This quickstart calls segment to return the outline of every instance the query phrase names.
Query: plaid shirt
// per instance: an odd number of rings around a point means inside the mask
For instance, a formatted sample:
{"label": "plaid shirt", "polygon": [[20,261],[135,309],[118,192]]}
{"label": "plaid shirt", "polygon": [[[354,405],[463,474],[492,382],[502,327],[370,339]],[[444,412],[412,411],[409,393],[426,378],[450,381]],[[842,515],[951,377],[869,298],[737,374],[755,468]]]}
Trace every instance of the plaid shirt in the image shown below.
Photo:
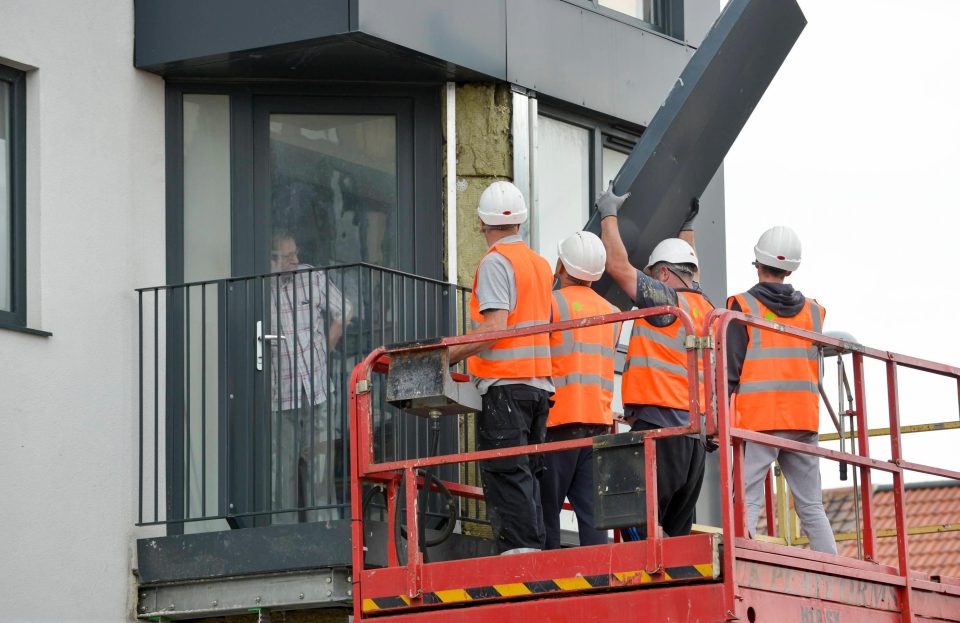
{"label": "plaid shirt", "polygon": [[[301,407],[301,396],[313,394],[312,405],[323,403],[328,396],[326,323],[343,323],[345,317],[349,318],[351,308],[333,283],[328,284],[325,272],[320,269],[307,272],[282,275],[273,280],[270,294],[271,324],[274,333],[287,337],[273,342],[271,375],[272,405],[273,410],[286,410]],[[313,268],[307,264],[300,264],[297,269]]]}

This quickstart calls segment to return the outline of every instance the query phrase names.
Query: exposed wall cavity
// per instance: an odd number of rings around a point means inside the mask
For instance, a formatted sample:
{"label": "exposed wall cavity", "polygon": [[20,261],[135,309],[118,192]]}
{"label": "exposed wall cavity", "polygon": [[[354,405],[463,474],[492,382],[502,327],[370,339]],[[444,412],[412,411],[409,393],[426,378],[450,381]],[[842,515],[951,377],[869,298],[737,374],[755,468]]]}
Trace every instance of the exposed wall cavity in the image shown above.
{"label": "exposed wall cavity", "polygon": [[458,283],[471,286],[477,263],[488,248],[479,230],[476,211],[480,195],[489,184],[497,180],[512,180],[513,165],[512,158],[511,123],[512,115],[510,87],[502,84],[472,83],[458,86],[456,91],[457,219],[458,261]]}

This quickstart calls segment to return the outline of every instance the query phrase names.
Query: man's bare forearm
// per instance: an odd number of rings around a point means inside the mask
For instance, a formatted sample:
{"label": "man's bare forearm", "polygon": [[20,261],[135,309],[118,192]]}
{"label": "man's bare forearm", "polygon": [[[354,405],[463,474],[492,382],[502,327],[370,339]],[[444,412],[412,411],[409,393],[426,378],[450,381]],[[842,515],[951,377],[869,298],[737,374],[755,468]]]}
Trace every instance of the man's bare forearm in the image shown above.
{"label": "man's bare forearm", "polygon": [[[484,319],[476,329],[470,332],[470,334],[486,333],[504,330],[508,327],[506,323],[508,312],[505,310],[490,310],[482,313]],[[481,342],[454,346],[449,348],[449,363],[453,364],[485,350],[495,343],[495,340]]]}
{"label": "man's bare forearm", "polygon": [[331,323],[329,328],[328,341],[327,339],[329,349],[334,349],[339,342],[343,332],[343,323],[335,321]]}
{"label": "man's bare forearm", "polygon": [[632,300],[636,299],[637,278],[636,269],[630,263],[628,254],[619,232],[618,218],[614,215],[601,219],[601,238],[607,254],[606,267],[607,272]]}
{"label": "man's bare forearm", "polygon": [[457,363],[486,349],[496,341],[481,342],[454,346],[449,348],[449,362],[451,365]]}

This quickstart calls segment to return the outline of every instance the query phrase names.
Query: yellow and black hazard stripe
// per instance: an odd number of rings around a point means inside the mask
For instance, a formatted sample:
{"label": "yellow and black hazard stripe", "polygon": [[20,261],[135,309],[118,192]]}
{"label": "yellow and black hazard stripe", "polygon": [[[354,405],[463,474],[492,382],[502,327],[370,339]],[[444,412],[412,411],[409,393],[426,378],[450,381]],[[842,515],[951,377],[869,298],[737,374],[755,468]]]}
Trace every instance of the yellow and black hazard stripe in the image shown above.
{"label": "yellow and black hazard stripe", "polygon": [[423,594],[422,600],[412,600],[404,595],[388,596],[363,599],[362,608],[364,612],[373,612],[401,608],[413,605],[455,604],[482,600],[554,593],[641,584],[648,584],[687,580],[708,579],[715,579],[713,564],[705,564],[667,567],[662,574],[652,575],[642,570],[514,583],[490,585],[468,588],[461,588],[427,592]]}

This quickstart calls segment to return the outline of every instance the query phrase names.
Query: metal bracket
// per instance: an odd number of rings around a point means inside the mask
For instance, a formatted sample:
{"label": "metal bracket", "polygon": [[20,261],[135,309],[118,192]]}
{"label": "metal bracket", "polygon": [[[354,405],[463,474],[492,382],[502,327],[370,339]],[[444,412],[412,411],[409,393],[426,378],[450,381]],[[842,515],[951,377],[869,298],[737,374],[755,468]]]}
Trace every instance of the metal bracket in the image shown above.
{"label": "metal bracket", "polygon": [[697,350],[714,349],[714,341],[713,336],[703,336],[689,335],[685,337],[684,345],[687,350]]}
{"label": "metal bracket", "polygon": [[369,392],[371,389],[371,385],[370,381],[366,379],[361,379],[363,380],[358,381],[355,389],[357,394],[361,394]]}

